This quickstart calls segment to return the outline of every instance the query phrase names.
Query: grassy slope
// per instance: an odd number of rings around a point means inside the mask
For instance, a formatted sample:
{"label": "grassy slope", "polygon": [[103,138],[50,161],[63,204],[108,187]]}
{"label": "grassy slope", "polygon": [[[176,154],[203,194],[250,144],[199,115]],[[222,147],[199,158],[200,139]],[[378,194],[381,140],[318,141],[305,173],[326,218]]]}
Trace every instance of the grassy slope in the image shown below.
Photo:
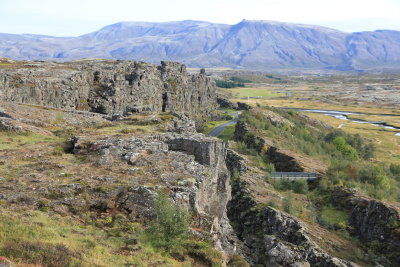
{"label": "grassy slope", "polygon": [[[269,180],[270,185],[266,184],[263,185],[251,178],[245,178],[250,185],[252,191],[261,205],[269,205],[290,213],[299,218],[306,223],[309,234],[315,242],[319,244],[323,249],[332,255],[355,262],[363,266],[370,266],[370,260],[365,256],[364,249],[364,245],[357,239],[350,237],[346,229],[348,213],[333,207],[330,202],[329,191],[319,188],[311,191],[305,194],[295,194],[272,181],[273,180]],[[327,160],[327,164],[333,158],[340,156],[332,150],[334,148],[328,145],[321,151],[319,147],[324,141],[318,137],[317,131],[309,129],[308,130],[302,130],[300,124],[296,123],[296,127],[300,127],[296,132],[292,129],[287,129],[284,127],[276,127],[264,122],[266,120],[258,115],[250,115],[245,112],[243,114],[248,122],[256,128],[252,128],[257,134],[272,140],[276,143],[285,148],[294,149],[300,154],[305,147],[305,151],[315,151],[319,153],[319,158]],[[241,154],[245,153],[247,158],[252,166],[260,169],[265,172],[266,165],[262,161],[262,155],[259,155],[250,149],[244,149],[242,144],[230,145]],[[288,116],[292,122],[296,122],[296,113],[292,113],[293,115]],[[260,107],[249,114],[262,114]],[[273,191],[278,191],[284,198],[275,195]],[[330,130],[319,129],[326,135]]]}

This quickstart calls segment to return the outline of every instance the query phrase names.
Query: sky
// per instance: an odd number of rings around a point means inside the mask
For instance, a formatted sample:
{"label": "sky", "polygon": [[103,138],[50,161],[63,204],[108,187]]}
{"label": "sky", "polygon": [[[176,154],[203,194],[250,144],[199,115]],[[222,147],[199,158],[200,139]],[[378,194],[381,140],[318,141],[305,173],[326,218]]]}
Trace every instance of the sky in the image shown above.
{"label": "sky", "polygon": [[193,1],[187,0],[80,0],[0,0],[0,33],[27,33],[60,36],[77,36],[95,31],[107,25],[122,21],[147,21],[158,22],[188,20],[197,20],[229,24],[235,24],[244,19],[251,20],[269,20],[326,26],[348,32],[384,29],[400,30],[400,0],[199,0]]}

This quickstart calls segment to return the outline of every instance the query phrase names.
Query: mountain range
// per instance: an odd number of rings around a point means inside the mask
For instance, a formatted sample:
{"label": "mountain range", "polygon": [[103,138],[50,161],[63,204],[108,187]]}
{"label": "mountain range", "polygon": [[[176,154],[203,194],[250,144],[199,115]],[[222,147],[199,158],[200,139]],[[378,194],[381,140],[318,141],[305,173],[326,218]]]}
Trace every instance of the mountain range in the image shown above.
{"label": "mountain range", "polygon": [[400,31],[388,30],[383,30],[348,33],[326,27],[270,21],[254,21],[244,20],[235,25],[219,24],[207,22],[188,20],[184,21],[157,23],[147,22],[121,22],[107,26],[95,32],[76,37],[60,37],[26,34],[8,34],[0,33],[0,56],[21,60],[55,60],[66,61],[84,58],[104,58],[138,60],[157,63],[161,60],[170,60],[183,62],[192,67],[224,67],[265,70],[283,69],[312,69],[353,70],[400,70]]}

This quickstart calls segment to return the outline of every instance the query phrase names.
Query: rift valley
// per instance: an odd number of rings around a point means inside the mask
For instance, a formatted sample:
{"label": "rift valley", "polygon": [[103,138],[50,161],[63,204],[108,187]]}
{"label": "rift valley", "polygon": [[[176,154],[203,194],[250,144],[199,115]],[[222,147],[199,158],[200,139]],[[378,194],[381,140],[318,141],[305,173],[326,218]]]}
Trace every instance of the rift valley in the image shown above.
{"label": "rift valley", "polygon": [[[399,76],[368,74],[338,75],[281,75],[247,71],[232,71],[216,69],[188,69],[181,63],[163,61],[158,65],[143,62],[88,59],[62,63],[35,61],[18,61],[1,58],[0,67],[0,266],[325,266],[398,266],[400,262],[400,147]],[[208,135],[221,126],[216,138]]]}

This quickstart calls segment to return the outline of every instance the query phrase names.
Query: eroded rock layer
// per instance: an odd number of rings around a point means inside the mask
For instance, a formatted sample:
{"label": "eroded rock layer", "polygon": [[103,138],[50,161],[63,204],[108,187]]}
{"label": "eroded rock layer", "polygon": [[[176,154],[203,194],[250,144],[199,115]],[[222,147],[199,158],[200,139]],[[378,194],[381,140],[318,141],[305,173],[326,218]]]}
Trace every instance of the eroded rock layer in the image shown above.
{"label": "eroded rock layer", "polygon": [[87,110],[110,115],[117,113],[132,113],[146,111],[160,112],[165,111],[178,111],[187,113],[191,118],[200,119],[208,115],[216,104],[215,87],[214,83],[203,71],[199,74],[191,75],[186,71],[186,66],[175,62],[161,62],[160,66],[142,62],[128,61],[94,60],[90,61],[79,61],[66,63],[24,62],[12,62],[0,68],[0,100],[39,105],[67,109]]}

